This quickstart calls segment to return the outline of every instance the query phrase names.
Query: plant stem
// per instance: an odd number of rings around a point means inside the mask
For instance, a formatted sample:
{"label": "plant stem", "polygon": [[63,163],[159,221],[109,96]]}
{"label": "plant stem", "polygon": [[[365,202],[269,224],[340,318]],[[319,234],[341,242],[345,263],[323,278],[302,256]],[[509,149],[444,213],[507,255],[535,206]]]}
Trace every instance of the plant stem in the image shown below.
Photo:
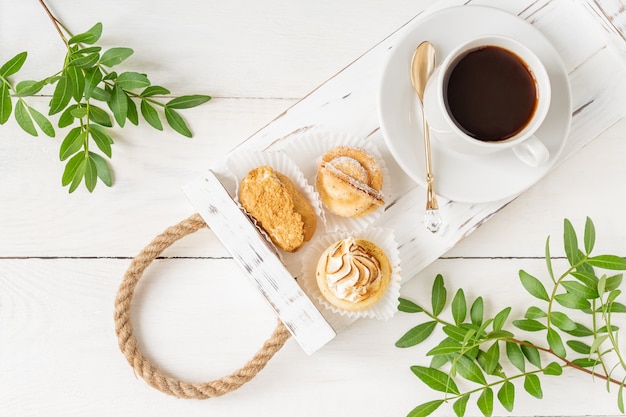
{"label": "plant stem", "polygon": [[550,349],[535,345],[531,343],[523,341],[513,338],[503,339],[517,344],[535,348],[539,350],[552,355],[559,359],[567,366],[578,370],[593,376],[618,385],[621,385],[621,381],[617,380],[613,378],[609,377],[607,373],[603,374],[599,374],[589,369],[580,366],[568,360],[557,355]]}
{"label": "plant stem", "polygon": [[69,49],[69,44],[67,39],[62,30],[64,30],[69,33],[59,20],[54,16],[48,7],[43,0],[39,0],[39,2],[52,22],[59,35],[63,41],[66,47]]}

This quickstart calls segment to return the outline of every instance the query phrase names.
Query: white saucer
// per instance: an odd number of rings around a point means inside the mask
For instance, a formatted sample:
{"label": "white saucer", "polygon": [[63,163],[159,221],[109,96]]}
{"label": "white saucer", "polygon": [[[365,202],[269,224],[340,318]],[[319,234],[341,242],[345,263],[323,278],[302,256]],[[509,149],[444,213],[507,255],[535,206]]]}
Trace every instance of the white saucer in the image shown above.
{"label": "white saucer", "polygon": [[383,74],[379,95],[378,109],[382,133],[393,156],[410,178],[425,188],[425,162],[422,131],[421,106],[411,85],[409,71],[411,58],[417,45],[427,39],[435,45],[438,58],[444,56],[461,42],[471,37],[492,34],[502,34],[516,39],[531,49],[542,60],[551,80],[552,94],[551,105],[546,119],[536,134],[544,143],[550,152],[550,160],[539,167],[529,167],[517,159],[511,150],[504,150],[494,155],[477,157],[468,157],[446,150],[433,138],[431,146],[436,193],[449,200],[476,203],[500,200],[517,195],[534,184],[550,171],[564,147],[569,131],[571,120],[571,94],[566,71],[557,51],[541,32],[530,24],[514,15],[496,8],[481,6],[457,6],[434,12],[414,22],[403,36],[391,49]]}

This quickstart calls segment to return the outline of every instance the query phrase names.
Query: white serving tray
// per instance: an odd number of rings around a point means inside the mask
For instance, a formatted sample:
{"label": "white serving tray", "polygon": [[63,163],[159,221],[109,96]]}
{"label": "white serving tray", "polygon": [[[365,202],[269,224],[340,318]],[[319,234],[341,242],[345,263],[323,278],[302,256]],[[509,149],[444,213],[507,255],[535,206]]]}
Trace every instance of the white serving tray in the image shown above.
{"label": "white serving tray", "polygon": [[[556,48],[566,68],[572,95],[572,123],[566,145],[556,165],[570,157],[626,115],[626,44],[623,33],[626,28],[626,15],[623,4],[618,0],[488,0],[480,1],[451,0],[436,3],[378,44],[232,151],[237,152],[243,149],[261,151],[285,149],[309,134],[342,133],[363,138],[375,145],[381,152],[393,183],[392,196],[374,225],[394,230],[402,262],[402,283],[406,282],[497,213],[515,197],[495,202],[477,204],[463,203],[439,199],[440,211],[446,223],[437,234],[432,234],[421,225],[426,191],[412,182],[394,161],[387,148],[380,129],[376,106],[379,84],[386,58],[398,40],[425,14],[445,7],[471,5],[486,5],[500,8],[529,22],[541,31]],[[333,334],[326,329],[319,333],[319,341],[305,342],[309,335],[298,335],[298,329],[290,329],[306,352],[311,353],[331,339]],[[318,324],[329,323],[335,332],[339,332],[353,321],[321,309]],[[274,307],[282,295],[269,289],[270,282],[256,279],[257,287]],[[293,309],[275,309],[282,321],[289,322],[300,313]],[[235,195],[235,184],[223,184],[230,195]],[[216,166],[210,168],[219,173],[222,167]],[[193,206],[202,213],[204,206]],[[295,277],[299,271],[289,271]],[[302,309],[311,307],[307,302]]]}

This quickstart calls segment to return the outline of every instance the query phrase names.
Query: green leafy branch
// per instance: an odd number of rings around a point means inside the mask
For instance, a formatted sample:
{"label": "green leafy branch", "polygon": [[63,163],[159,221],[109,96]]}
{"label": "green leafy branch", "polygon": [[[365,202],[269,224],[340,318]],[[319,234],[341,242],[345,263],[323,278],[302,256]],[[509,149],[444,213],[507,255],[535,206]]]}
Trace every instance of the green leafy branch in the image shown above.
{"label": "green leafy branch", "polygon": [[71,34],[40,0],[67,48],[61,70],[41,80],[26,80],[15,83],[10,79],[24,66],[28,52],[20,52],[0,67],[0,125],[6,123],[13,113],[16,123],[29,134],[37,137],[39,131],[50,137],[56,137],[55,129],[49,118],[26,101],[28,97],[34,96],[47,86],[55,86],[49,102],[48,116],[58,115],[58,128],[70,128],[60,146],[59,159],[66,162],[62,180],[62,186],[69,186],[69,192],[73,192],[83,182],[91,193],[94,189],[98,180],[111,187],[113,180],[108,162],[101,154],[112,159],[113,136],[110,129],[116,124],[123,128],[127,121],[134,125],[139,125],[139,114],[154,129],[163,130],[162,116],[173,130],[186,137],[192,137],[192,133],[178,110],[192,108],[207,102],[212,97],[205,95],[188,95],[171,98],[163,102],[164,96],[170,95],[170,91],[162,86],[153,85],[146,74],[131,71],[117,72],[112,69],[133,55],[134,50],[124,47],[115,47],[105,50],[96,44],[102,35],[102,24],[98,23],[85,32],[75,35]]}
{"label": "green leafy branch", "polygon": [[[543,304],[529,306],[522,318],[512,321],[512,325],[519,330],[544,335],[536,341],[530,341],[516,335],[506,328],[512,307],[505,308],[490,318],[485,318],[483,297],[478,297],[470,305],[462,288],[456,292],[450,304],[451,319],[443,319],[442,314],[448,299],[443,277],[439,275],[435,278],[432,288],[430,310],[401,297],[398,310],[409,313],[423,313],[427,320],[407,331],[396,343],[396,347],[405,348],[417,345],[428,339],[439,325],[446,337],[425,354],[432,358],[429,366],[412,366],[411,371],[423,382],[433,390],[444,393],[443,398],[422,403],[409,412],[410,417],[428,416],[446,402],[452,402],[452,409],[458,417],[464,416],[468,402],[472,396],[476,397],[476,405],[485,417],[492,415],[496,399],[508,412],[513,411],[517,382],[521,383],[526,392],[536,398],[543,398],[541,379],[544,375],[559,376],[565,369],[573,369],[606,381],[608,391],[611,385],[618,385],[617,402],[619,410],[624,413],[623,391],[626,380],[626,362],[618,344],[618,327],[612,323],[612,314],[626,312],[626,305],[616,301],[621,293],[622,273],[608,275],[597,271],[626,271],[626,260],[616,255],[592,255],[596,237],[594,223],[587,217],[584,229],[583,245],[579,248],[578,237],[570,221],[565,218],[563,238],[565,253],[569,266],[561,275],[555,275],[550,250],[550,237],[546,239],[545,252],[547,274],[552,287],[549,292],[541,281],[524,270],[519,271],[520,281],[525,290]],[[585,323],[574,321],[567,313],[568,309],[586,318]],[[462,391],[457,383],[459,377],[475,387]],[[514,371],[504,372],[504,360]],[[553,360],[544,365],[545,357]],[[617,370],[621,377],[615,376]]]}

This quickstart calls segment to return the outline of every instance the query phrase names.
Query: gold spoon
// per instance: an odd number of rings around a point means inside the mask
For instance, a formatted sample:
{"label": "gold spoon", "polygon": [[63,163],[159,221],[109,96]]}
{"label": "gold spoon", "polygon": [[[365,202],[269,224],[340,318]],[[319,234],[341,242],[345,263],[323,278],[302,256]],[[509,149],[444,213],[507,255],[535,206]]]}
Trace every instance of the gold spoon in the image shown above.
{"label": "gold spoon", "polygon": [[434,185],[434,176],[432,166],[429,128],[428,123],[424,115],[423,102],[426,84],[435,67],[435,49],[431,42],[423,41],[417,48],[413,56],[411,66],[411,79],[414,89],[417,94],[422,105],[422,118],[424,130],[424,144],[426,163],[426,170],[427,192],[426,211],[424,219],[424,223],[427,229],[433,233],[437,232],[442,223],[438,207]]}

